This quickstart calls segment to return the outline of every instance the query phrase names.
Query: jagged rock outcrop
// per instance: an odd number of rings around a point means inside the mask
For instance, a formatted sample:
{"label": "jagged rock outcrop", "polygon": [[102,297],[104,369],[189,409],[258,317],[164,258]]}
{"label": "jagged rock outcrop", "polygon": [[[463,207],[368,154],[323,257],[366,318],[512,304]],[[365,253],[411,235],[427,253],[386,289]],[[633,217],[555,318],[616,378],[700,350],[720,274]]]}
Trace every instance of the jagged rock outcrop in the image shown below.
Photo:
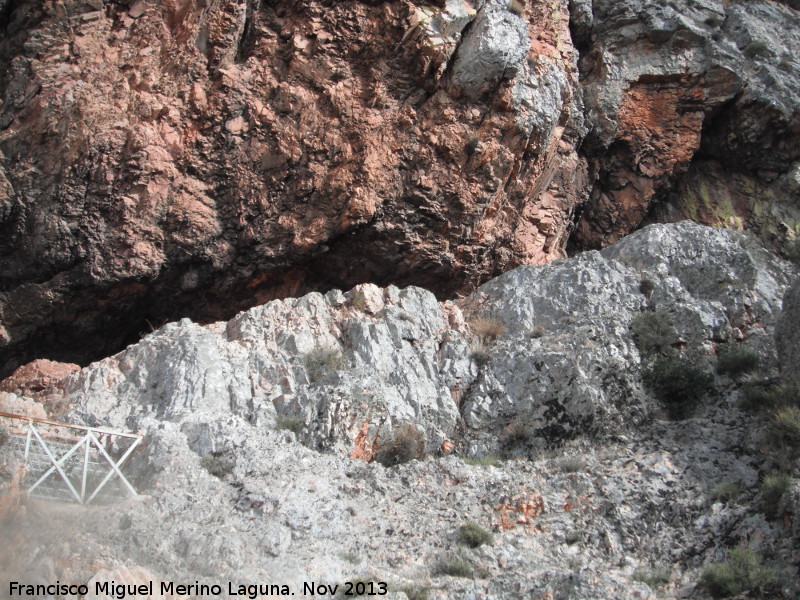
{"label": "jagged rock outcrop", "polygon": [[[788,193],[775,181],[798,168],[800,119],[797,99],[800,93],[800,43],[795,33],[800,27],[800,13],[780,4],[767,1],[675,3],[603,0],[599,2],[572,2],[572,25],[575,42],[581,53],[580,68],[589,130],[581,151],[594,163],[597,178],[574,240],[579,247],[599,247],[623,237],[641,223],[655,203],[668,200],[678,211],[672,218],[691,218],[735,228],[751,227],[779,245],[790,230],[792,240],[798,231],[797,188]],[[715,202],[708,195],[724,198]]]}
{"label": "jagged rock outcrop", "polygon": [[792,378],[800,369],[800,279],[786,292],[783,302],[783,310],[776,333],[777,347],[782,369]]}
{"label": "jagged rock outcrop", "polygon": [[[439,303],[426,290],[362,285],[345,294],[337,291],[266,303],[223,323],[201,326],[186,320],[165,326],[124,351],[70,375],[57,385],[72,406],[71,420],[139,430],[147,438],[127,470],[147,498],[106,512],[101,508],[60,519],[56,527],[65,540],[76,540],[94,571],[81,562],[56,560],[74,552],[70,541],[52,551],[58,577],[88,581],[97,570],[138,565],[164,580],[286,584],[299,593],[304,582],[340,583],[357,577],[437,590],[449,598],[542,596],[611,599],[655,598],[647,572],[667,567],[666,593],[674,597],[707,597],[698,585],[703,566],[726,557],[726,549],[744,541],[777,562],[786,598],[798,591],[793,542],[782,524],[756,511],[760,475],[772,465],[753,424],[722,392],[707,398],[694,416],[683,421],[664,420],[660,404],[641,383],[641,358],[629,328],[633,317],[650,308],[667,314],[685,351],[710,370],[715,346],[725,340],[746,345],[762,357],[762,375],[771,376],[778,366],[773,338],[782,296],[798,272],[741,234],[687,223],[649,226],[608,249],[538,267],[521,267],[483,285],[468,301]],[[375,456],[406,423],[424,431],[430,458],[385,469]],[[457,551],[458,527],[471,519],[494,531],[494,545]],[[13,564],[31,574],[38,569],[32,541],[16,549]],[[446,577],[435,567],[459,559],[473,566],[475,579]],[[490,451],[517,458],[486,467],[469,465],[453,454],[483,456]],[[503,441],[511,418],[528,426],[528,438],[511,448]],[[742,488],[738,502],[720,502],[714,488],[725,480]],[[503,323],[477,347],[478,314]],[[48,515],[36,512],[14,526],[48,525]],[[721,390],[731,381],[718,377]]]}
{"label": "jagged rock outcrop", "polygon": [[445,294],[518,264],[562,256],[576,200],[583,196],[585,167],[574,150],[576,139],[564,130],[574,106],[577,57],[570,43],[566,3],[532,2],[522,10],[510,11],[505,0],[426,2],[218,2],[210,5],[186,0],[99,3],[75,0],[57,3],[19,2],[6,10],[0,47],[0,89],[4,89],[0,138],[0,374],[36,356],[83,361],[116,351],[154,326],[187,315],[203,322],[223,318],[269,299],[363,282],[417,284]]}

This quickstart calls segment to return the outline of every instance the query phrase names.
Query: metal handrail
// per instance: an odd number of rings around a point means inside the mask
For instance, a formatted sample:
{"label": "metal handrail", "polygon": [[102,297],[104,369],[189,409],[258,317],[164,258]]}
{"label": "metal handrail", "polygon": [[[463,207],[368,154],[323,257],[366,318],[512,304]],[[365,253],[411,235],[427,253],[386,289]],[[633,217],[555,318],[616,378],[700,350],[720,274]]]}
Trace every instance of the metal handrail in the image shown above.
{"label": "metal handrail", "polygon": [[[121,468],[142,440],[143,435],[116,431],[109,429],[76,425],[11,413],[0,412],[0,417],[5,418],[26,421],[24,459],[28,465],[32,442],[37,442],[52,465],[28,489],[28,494],[33,494],[42,483],[56,471],[74,499],[81,504],[89,504],[112,478],[115,474],[133,498],[139,495],[123,474]],[[69,428],[86,432],[79,438],[72,438],[68,442],[76,442],[58,458],[56,456],[38,430],[35,424],[41,424]],[[121,437],[133,440],[126,452],[116,461],[110,456],[99,440],[100,435]],[[97,455],[101,456],[110,468],[101,481],[93,490],[87,490],[87,483],[90,470],[89,463],[101,465],[102,461],[90,461],[90,452],[94,446]],[[80,493],[75,487],[64,469],[67,460],[82,448],[84,448],[80,478]],[[64,438],[53,438],[64,442]],[[23,431],[19,430],[18,435],[23,435]]]}

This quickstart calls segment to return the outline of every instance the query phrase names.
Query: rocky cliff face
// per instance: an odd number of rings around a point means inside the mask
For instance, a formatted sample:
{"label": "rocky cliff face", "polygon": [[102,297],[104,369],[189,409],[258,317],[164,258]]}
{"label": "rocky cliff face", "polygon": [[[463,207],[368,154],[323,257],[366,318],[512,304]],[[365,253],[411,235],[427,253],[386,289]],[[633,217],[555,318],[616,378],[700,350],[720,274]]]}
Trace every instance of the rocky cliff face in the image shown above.
{"label": "rocky cliff face", "polygon": [[82,362],[117,350],[168,319],[186,316],[208,323],[270,299],[365,282],[421,285],[444,296],[522,263],[539,264],[562,256],[575,224],[574,248],[597,248],[630,232],[658,205],[664,208],[654,219],[688,218],[754,228],[778,244],[797,231],[798,13],[791,3],[705,1],[700,3],[467,0],[369,2],[147,1],[0,2],[0,91],[0,374],[39,356]]}
{"label": "rocky cliff face", "polygon": [[[761,359],[756,379],[772,379],[779,369],[774,336],[784,294],[799,272],[741,234],[686,223],[647,227],[608,249],[538,267],[522,266],[487,283],[462,303],[439,302],[425,289],[369,286],[268,303],[207,327],[185,320],[165,326],[128,349],[59,380],[47,390],[49,400],[70,406],[68,419],[142,432],[147,439],[127,471],[147,498],[114,508],[113,519],[100,509],[59,518],[64,539],[81,543],[80,561],[61,562],[76,552],[71,541],[54,549],[43,567],[35,535],[19,545],[12,564],[30,574],[49,569],[58,577],[87,581],[100,569],[148,570],[155,579],[284,583],[299,591],[304,581],[339,583],[357,578],[391,582],[393,599],[413,598],[412,590],[430,589],[429,597],[466,599],[479,596],[625,599],[665,597],[709,597],[699,578],[705,567],[726,557],[729,548],[745,544],[775,564],[774,597],[796,598],[798,528],[791,523],[800,507],[797,480],[766,509],[759,479],[786,466],[784,452],[770,448],[760,420],[736,407],[744,388],[727,375],[715,375],[714,390],[687,420],[668,420],[663,403],[644,382],[646,356],[634,334],[641,315],[661,314],[670,327],[663,342],[711,374],[724,347],[745,350]],[[460,549],[458,528],[471,519],[494,533],[494,544]],[[452,577],[445,566],[460,560],[475,578]],[[722,482],[739,489],[737,499],[720,500]],[[782,327],[781,344],[798,344],[796,330]],[[28,524],[49,519],[32,505]],[[479,457],[495,466],[478,466],[468,461]],[[4,401],[22,402],[16,395],[1,395]]]}

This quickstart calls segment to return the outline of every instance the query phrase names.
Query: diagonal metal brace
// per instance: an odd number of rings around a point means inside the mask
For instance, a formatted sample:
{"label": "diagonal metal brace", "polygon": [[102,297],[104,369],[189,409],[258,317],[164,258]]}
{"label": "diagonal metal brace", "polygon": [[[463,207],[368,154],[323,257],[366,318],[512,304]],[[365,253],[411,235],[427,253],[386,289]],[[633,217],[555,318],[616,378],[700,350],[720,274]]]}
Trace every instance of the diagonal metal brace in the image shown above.
{"label": "diagonal metal brace", "polygon": [[55,471],[59,474],[79,503],[83,504],[81,496],[76,490],[61,466],[65,461],[85,443],[89,442],[86,436],[79,441],[67,452],[58,461],[54,456],[47,445],[31,422],[28,429],[38,441],[49,458],[53,465],[28,489],[29,493],[36,489],[41,483]]}
{"label": "diagonal metal brace", "polygon": [[100,483],[86,502],[90,503],[111,478],[115,473],[120,479],[120,480],[126,487],[133,497],[139,496],[133,487],[121,472],[121,467],[141,441],[141,438],[136,438],[132,444],[121,458],[116,463],[108,454],[105,449],[99,442],[92,431],[87,432],[87,444],[89,439],[101,453],[109,464],[111,469]]}

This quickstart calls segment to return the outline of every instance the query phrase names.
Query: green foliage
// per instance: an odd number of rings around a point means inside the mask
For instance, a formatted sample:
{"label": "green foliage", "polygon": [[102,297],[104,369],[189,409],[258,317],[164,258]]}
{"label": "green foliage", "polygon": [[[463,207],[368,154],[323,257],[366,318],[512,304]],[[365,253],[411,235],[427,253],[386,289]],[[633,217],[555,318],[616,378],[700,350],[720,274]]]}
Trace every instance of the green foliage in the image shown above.
{"label": "green foliage", "polygon": [[762,508],[766,515],[773,518],[778,517],[778,508],[780,500],[787,490],[790,484],[790,476],[785,474],[771,474],[764,477],[761,490],[761,498]]}
{"label": "green foliage", "polygon": [[718,357],[717,372],[722,375],[727,375],[734,379],[737,379],[758,369],[760,361],[758,353],[750,348],[736,344],[726,344],[720,348]]}
{"label": "green foliage", "polygon": [[777,410],[789,406],[800,406],[800,379],[786,379],[765,386],[759,383],[749,385],[743,388],[743,398],[740,405],[744,410],[763,411]]}
{"label": "green foliage", "polygon": [[494,454],[489,454],[479,457],[462,457],[462,461],[466,464],[472,466],[495,466],[501,461],[500,457]]}
{"label": "green foliage", "polygon": [[201,462],[202,466],[212,475],[221,479],[232,472],[235,467],[235,460],[231,457],[223,453],[210,453],[203,455]]}
{"label": "green foliage", "polygon": [[412,460],[422,458],[425,454],[426,447],[424,433],[412,424],[408,423],[400,426],[394,433],[390,441],[379,448],[375,456],[375,460],[384,466],[389,467],[408,462]]}
{"label": "green foliage", "polygon": [[642,354],[648,356],[659,354],[664,355],[669,354],[672,350],[671,344],[677,341],[678,337],[677,333],[669,321],[666,314],[662,311],[647,311],[639,314],[632,319],[630,326],[636,344]]}
{"label": "green foliage", "polygon": [[742,491],[741,486],[734,482],[728,481],[724,481],[713,487],[709,493],[709,497],[713,501],[728,503],[738,498]]}
{"label": "green foliage", "polygon": [[670,415],[674,418],[684,418],[688,416],[703,397],[711,390],[714,376],[695,365],[687,359],[676,356],[668,357],[660,356],[644,372],[644,382],[667,406]]}
{"label": "green foliage", "polygon": [[438,561],[434,566],[432,573],[433,576],[448,576],[466,578],[472,578],[474,570],[473,566],[467,561],[461,558],[450,558]]}
{"label": "green foliage", "polygon": [[640,567],[635,570],[632,576],[633,580],[646,584],[652,589],[665,585],[670,581],[671,574],[670,570],[664,567],[654,567],[650,568]]}
{"label": "green foliage", "polygon": [[339,349],[316,346],[315,348],[304,355],[303,359],[305,368],[310,382],[313,383],[317,382],[327,374],[341,369],[344,365],[344,357]]}
{"label": "green foliage", "polygon": [[771,433],[783,444],[793,449],[800,448],[800,407],[793,405],[782,408],[775,412],[770,427]]}
{"label": "green foliage", "polygon": [[712,596],[716,598],[725,598],[735,596],[746,592],[763,593],[775,586],[778,581],[778,577],[775,570],[762,564],[763,560],[759,555],[746,548],[739,548],[731,551],[728,561],[711,564],[705,570],[702,577],[702,583]]}
{"label": "green foliage", "polygon": [[494,540],[492,534],[474,521],[470,521],[461,526],[458,531],[458,543],[471,548],[477,548],[483,545],[492,545]]}
{"label": "green foliage", "polygon": [[564,473],[574,473],[583,471],[586,466],[585,461],[579,457],[573,456],[571,457],[565,457],[558,460],[557,463],[559,470]]}
{"label": "green foliage", "polygon": [[296,434],[300,433],[305,425],[305,421],[302,417],[289,415],[278,415],[276,418],[276,424],[278,429],[290,431]]}

